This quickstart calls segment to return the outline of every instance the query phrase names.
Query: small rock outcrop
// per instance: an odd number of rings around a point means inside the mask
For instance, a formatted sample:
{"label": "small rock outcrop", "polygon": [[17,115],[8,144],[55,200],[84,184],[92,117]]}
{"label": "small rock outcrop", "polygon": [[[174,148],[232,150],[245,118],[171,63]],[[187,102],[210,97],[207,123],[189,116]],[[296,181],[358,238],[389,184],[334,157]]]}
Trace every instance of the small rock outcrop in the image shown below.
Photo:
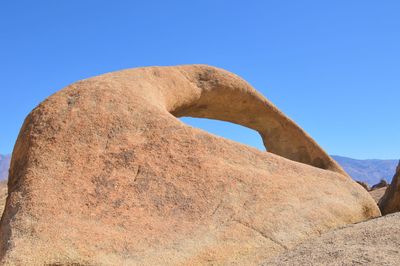
{"label": "small rock outcrop", "polygon": [[370,191],[371,189],[369,185],[365,182],[360,181],[356,181],[357,183],[363,187],[366,191]]}
{"label": "small rock outcrop", "polygon": [[393,178],[391,183],[387,189],[384,195],[380,200],[378,204],[381,211],[383,215],[391,213],[398,212],[400,211],[400,162],[399,160],[399,164],[396,170],[396,172]]}
{"label": "small rock outcrop", "polygon": [[378,183],[372,186],[370,190],[374,190],[382,188],[385,188],[389,186],[389,185],[385,179],[380,179],[382,180]]}
{"label": "small rock outcrop", "polygon": [[[191,66],[137,68],[111,73],[77,82],[51,96],[31,112],[24,122],[13,152],[8,185],[9,192],[0,227],[0,256],[2,265],[151,265],[258,264],[307,238],[346,224],[359,222],[380,215],[377,205],[365,190],[349,178],[342,169],[311,137],[241,78],[229,72],[209,66],[195,65]],[[224,120],[252,128],[260,133],[269,152],[263,152],[188,126],[179,120],[180,115]]]}

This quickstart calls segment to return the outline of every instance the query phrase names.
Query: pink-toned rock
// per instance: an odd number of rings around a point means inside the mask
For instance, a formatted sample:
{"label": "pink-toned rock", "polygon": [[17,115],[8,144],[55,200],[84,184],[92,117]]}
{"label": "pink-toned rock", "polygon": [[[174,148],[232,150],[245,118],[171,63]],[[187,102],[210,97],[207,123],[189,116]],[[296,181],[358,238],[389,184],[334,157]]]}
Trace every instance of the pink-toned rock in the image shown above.
{"label": "pink-toned rock", "polygon": [[[305,132],[242,79],[226,71],[208,66],[195,65],[172,67],[153,67],[125,70],[84,80],[71,85],[45,100],[26,118],[13,152],[8,186],[9,194],[1,223],[1,263],[10,265],[79,264],[104,265],[138,265],[257,264],[305,239],[331,229],[381,215],[377,206],[365,190],[349,178],[344,172]],[[252,128],[261,134],[269,152],[263,152],[188,126],[178,120],[179,116],[203,117],[228,121]]]}
{"label": "pink-toned rock", "polygon": [[378,203],[382,214],[387,214],[391,213],[398,212],[400,211],[400,161],[397,167],[396,172],[389,187],[387,188],[385,193]]}

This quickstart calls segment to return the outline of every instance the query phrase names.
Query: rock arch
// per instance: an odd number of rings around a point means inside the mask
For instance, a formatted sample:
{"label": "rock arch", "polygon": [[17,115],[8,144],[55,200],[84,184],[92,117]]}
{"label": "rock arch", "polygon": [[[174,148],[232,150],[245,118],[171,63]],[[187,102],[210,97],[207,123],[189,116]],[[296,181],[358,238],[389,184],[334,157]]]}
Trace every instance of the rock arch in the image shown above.
{"label": "rock arch", "polygon": [[[320,168],[335,171],[347,175],[338,164],[305,132],[246,82],[237,76],[224,70],[213,67],[197,65],[199,66],[182,66],[177,69],[187,78],[191,85],[184,92],[180,92],[180,86],[173,90],[173,95],[181,95],[181,98],[173,97],[165,99],[167,103],[167,110],[177,117],[186,116],[215,119],[235,123],[256,130],[261,136],[266,147],[268,147],[268,151],[289,159],[314,166]],[[166,89],[171,92],[171,87]],[[159,75],[162,75],[160,70]]]}
{"label": "rock arch", "polygon": [[[257,264],[304,239],[347,224],[361,221],[381,215],[377,205],[365,190],[350,179],[332,159],[299,127],[238,76],[206,65],[171,67],[151,67],[125,70],[107,74],[74,83],[51,96],[34,109],[25,120],[13,151],[8,184],[9,192],[0,227],[0,256],[2,265],[49,265],[53,264],[112,265],[152,265]],[[189,127],[177,119],[181,116],[205,117],[233,122],[257,130],[263,137],[270,152],[264,152],[217,137],[201,130]]]}

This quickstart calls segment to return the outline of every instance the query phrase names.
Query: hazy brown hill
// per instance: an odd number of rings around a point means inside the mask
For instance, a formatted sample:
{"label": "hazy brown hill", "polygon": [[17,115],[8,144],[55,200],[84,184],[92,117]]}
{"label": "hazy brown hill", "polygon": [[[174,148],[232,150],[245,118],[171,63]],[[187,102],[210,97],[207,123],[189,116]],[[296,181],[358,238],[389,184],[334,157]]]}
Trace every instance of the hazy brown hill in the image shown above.
{"label": "hazy brown hill", "polygon": [[361,160],[338,156],[333,155],[332,158],[336,160],[353,179],[358,181],[362,181],[372,185],[379,183],[382,178],[390,182],[395,172],[398,160],[381,160],[377,159]]}
{"label": "hazy brown hill", "polygon": [[10,161],[11,156],[9,155],[0,155],[0,181],[8,178],[8,172]]}

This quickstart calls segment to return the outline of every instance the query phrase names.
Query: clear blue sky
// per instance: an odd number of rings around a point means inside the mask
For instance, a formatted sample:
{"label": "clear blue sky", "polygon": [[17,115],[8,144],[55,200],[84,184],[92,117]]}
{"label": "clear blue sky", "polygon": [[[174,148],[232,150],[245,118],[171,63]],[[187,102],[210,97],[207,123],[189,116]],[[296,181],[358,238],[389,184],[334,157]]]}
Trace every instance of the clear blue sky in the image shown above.
{"label": "clear blue sky", "polygon": [[[16,1],[1,1],[0,8],[0,153],[10,153],[24,118],[37,104],[51,94],[74,81],[103,73],[126,68],[153,65],[170,65],[200,63],[222,67],[243,77],[301,126],[330,153],[359,158],[400,158],[399,118],[400,82],[400,1],[337,0],[333,1],[282,0],[236,1],[232,0],[188,1],[93,1],[89,0],[71,1]],[[210,131],[260,148],[261,140],[251,130],[216,122],[184,120]]]}

